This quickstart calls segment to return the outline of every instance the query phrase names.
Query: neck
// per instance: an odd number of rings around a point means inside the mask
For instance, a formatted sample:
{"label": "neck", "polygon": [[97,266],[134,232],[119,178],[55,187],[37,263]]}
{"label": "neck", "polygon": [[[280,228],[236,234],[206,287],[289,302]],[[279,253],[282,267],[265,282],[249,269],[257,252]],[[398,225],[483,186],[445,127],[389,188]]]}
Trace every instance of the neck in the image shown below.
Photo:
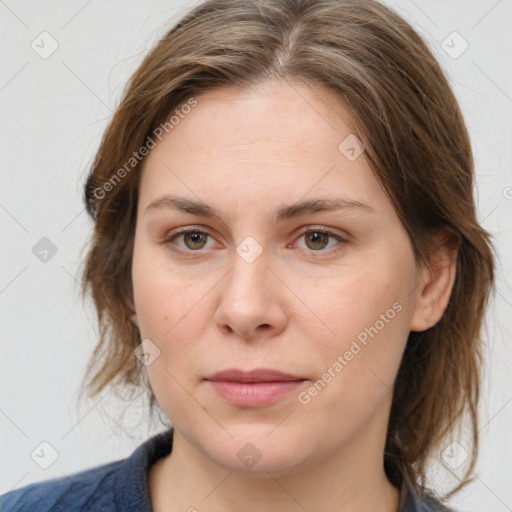
{"label": "neck", "polygon": [[[387,479],[384,469],[383,458],[390,403],[385,403],[366,425],[364,429],[355,433],[328,456],[293,467],[286,472],[275,472],[263,470],[246,473],[228,470],[181,434],[180,429],[174,428],[172,452],[160,461],[150,470],[149,482],[153,512],[241,511],[250,512],[306,511],[311,512],[362,512],[370,510],[374,512],[395,512],[399,511],[400,493]],[[316,454],[315,446],[310,446],[311,451]],[[315,443],[315,436],[311,435],[311,443]]]}
{"label": "neck", "polygon": [[370,429],[366,436],[361,436],[336,452],[328,459],[312,467],[277,476],[268,471],[248,475],[226,470],[187,441],[178,430],[174,429],[172,454],[157,463],[150,473],[150,493],[154,512],[213,511],[278,512],[286,511],[331,512],[361,512],[369,510],[376,512],[397,512],[399,508],[400,492],[386,478],[382,462],[383,440]]}

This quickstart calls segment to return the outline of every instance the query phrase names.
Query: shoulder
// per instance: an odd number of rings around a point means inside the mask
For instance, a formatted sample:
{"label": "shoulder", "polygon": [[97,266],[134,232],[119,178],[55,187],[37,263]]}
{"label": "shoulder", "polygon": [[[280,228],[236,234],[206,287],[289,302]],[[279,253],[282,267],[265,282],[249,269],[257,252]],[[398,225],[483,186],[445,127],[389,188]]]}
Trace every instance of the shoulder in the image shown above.
{"label": "shoulder", "polygon": [[402,494],[400,508],[400,512],[455,512],[440,501],[431,491],[416,484],[409,480],[405,480],[402,487]]}
{"label": "shoulder", "polygon": [[104,512],[152,512],[147,482],[149,469],[160,459],[172,451],[173,428],[152,437],[136,448],[129,457],[68,475],[30,484],[0,496],[0,512],[83,512],[87,511]]}
{"label": "shoulder", "polygon": [[423,512],[454,512],[453,509],[449,508],[439,500],[432,494],[427,491],[422,494],[422,498]]}
{"label": "shoulder", "polygon": [[56,512],[76,512],[84,510],[94,510],[98,512],[107,512],[115,511],[114,486],[115,476],[123,461],[117,461],[102,465],[66,476],[54,478],[30,484],[14,490],[0,496],[0,511],[5,512],[45,512],[49,511]]}

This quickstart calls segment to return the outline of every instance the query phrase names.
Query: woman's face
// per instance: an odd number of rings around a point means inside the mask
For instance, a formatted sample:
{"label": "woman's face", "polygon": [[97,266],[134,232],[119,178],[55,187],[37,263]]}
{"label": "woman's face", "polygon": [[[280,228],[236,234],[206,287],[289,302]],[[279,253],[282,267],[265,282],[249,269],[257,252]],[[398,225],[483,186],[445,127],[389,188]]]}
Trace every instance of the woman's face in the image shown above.
{"label": "woman's face", "polygon": [[[337,116],[332,111],[336,100],[329,93],[300,84],[273,83],[252,93],[225,88],[197,98],[197,105],[189,109],[146,157],[140,187],[133,264],[134,301],[137,318],[146,353],[148,377],[160,406],[195,453],[231,470],[282,474],[311,466],[339,454],[346,458],[364,456],[383,449],[393,384],[410,329],[420,322],[417,308],[421,277],[414,260],[411,243],[390,202],[374,175],[353,136],[348,112],[337,106]],[[268,369],[292,374],[291,381],[268,384],[279,377],[256,375],[257,383],[241,383],[237,375],[210,381],[217,371]]]}

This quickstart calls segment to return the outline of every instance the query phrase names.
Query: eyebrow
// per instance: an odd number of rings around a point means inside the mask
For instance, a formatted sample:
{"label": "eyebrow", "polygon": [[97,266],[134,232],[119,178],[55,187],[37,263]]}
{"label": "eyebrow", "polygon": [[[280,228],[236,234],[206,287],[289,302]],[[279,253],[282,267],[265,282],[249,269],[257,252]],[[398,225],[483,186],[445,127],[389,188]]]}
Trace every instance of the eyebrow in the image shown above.
{"label": "eyebrow", "polygon": [[[295,204],[281,206],[275,210],[274,215],[275,222],[298,217],[307,214],[340,210],[358,210],[375,213],[374,209],[368,205],[359,201],[342,198],[323,198],[300,202]],[[223,223],[224,222],[220,214],[211,207],[202,202],[172,195],[165,195],[155,199],[145,208],[144,215],[154,210],[163,208],[174,209],[202,217],[209,218],[214,218]]]}

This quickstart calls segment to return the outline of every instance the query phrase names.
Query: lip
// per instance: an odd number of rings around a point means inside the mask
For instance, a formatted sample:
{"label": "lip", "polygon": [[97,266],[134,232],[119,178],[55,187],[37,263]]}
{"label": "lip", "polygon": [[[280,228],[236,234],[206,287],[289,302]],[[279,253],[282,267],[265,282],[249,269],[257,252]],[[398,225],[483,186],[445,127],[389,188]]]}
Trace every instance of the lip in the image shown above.
{"label": "lip", "polygon": [[271,404],[283,398],[302,385],[307,379],[277,370],[264,368],[259,368],[248,371],[233,368],[220,371],[205,379],[219,396],[233,405],[240,407],[259,407]]}
{"label": "lip", "polygon": [[290,381],[305,380],[303,377],[282,372],[281,371],[267,368],[257,368],[252,370],[246,371],[234,368],[230,368],[218,372],[206,378],[206,380],[215,381],[240,382],[251,383],[260,382],[281,382]]}

